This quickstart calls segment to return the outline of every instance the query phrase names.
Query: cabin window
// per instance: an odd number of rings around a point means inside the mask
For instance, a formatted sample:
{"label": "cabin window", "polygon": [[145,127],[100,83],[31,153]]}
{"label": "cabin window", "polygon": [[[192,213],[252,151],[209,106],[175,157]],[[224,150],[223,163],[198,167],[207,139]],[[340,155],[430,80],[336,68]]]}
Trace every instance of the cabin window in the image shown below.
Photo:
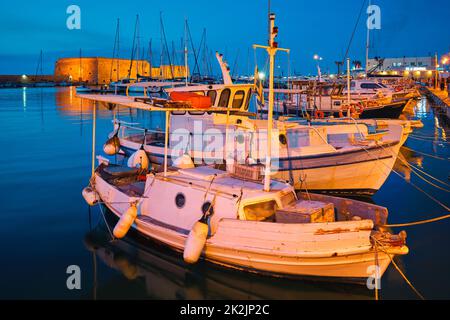
{"label": "cabin window", "polygon": [[245,108],[246,112],[249,108],[250,101],[252,94],[252,89],[249,89],[246,101]]}
{"label": "cabin window", "polygon": [[178,193],[175,198],[175,203],[177,207],[178,208],[180,209],[184,207],[186,203],[186,199],[184,194],[182,193]]}
{"label": "cabin window", "polygon": [[279,141],[281,145],[287,145],[287,138],[285,134],[280,134],[279,137]]}
{"label": "cabin window", "polygon": [[361,88],[364,89],[377,89],[381,88],[376,84],[374,83],[363,83],[362,85],[361,83]]}
{"label": "cabin window", "polygon": [[209,202],[205,202],[202,207],[202,211],[203,215],[205,215],[212,216],[214,213],[214,208],[211,202],[207,201]]}
{"label": "cabin window", "polygon": [[189,111],[189,114],[192,115],[200,116],[205,114],[205,112],[200,112],[202,111],[198,112],[194,111]]}
{"label": "cabin window", "polygon": [[247,220],[254,221],[262,221],[273,216],[275,214],[277,207],[276,201],[275,200],[271,200],[271,201],[262,202],[254,204],[249,205],[245,207],[244,208],[244,212]]}
{"label": "cabin window", "polygon": [[233,99],[232,108],[238,109],[242,107],[244,101],[245,95],[245,91],[241,90],[236,92]]}
{"label": "cabin window", "polygon": [[209,92],[208,90],[207,97],[208,95],[211,99],[211,102],[214,107],[216,100],[217,96],[217,92],[214,90],[210,90]]}
{"label": "cabin window", "polygon": [[231,90],[229,89],[224,89],[221,94],[220,97],[218,106],[222,108],[227,108],[228,106],[229,101],[231,93]]}

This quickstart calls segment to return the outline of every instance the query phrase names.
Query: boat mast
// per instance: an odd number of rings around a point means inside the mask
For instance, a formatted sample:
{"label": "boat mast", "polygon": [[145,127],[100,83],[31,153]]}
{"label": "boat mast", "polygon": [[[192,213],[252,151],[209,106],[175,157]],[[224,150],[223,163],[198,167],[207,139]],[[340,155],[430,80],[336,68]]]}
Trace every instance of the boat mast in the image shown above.
{"label": "boat mast", "polygon": [[264,49],[268,52],[270,63],[269,97],[268,123],[267,138],[267,150],[265,166],[264,191],[269,192],[271,183],[271,162],[272,140],[273,120],[274,98],[274,72],[275,56],[278,51],[283,51],[288,53],[291,51],[287,49],[278,48],[278,43],[274,41],[278,33],[278,29],[275,25],[275,14],[270,14],[269,19],[270,29],[269,42],[269,46],[254,45],[253,48],[259,48]]}
{"label": "boat mast", "polygon": [[139,15],[136,15],[136,20],[134,33],[133,40],[131,55],[130,66],[128,71],[128,75],[127,78],[129,79],[131,76],[135,51],[135,46],[136,36],[139,20]]}
{"label": "boat mast", "polygon": [[350,65],[350,58],[347,58],[347,98],[348,108],[348,112],[350,112],[351,94],[351,82]]}
{"label": "boat mast", "polygon": [[188,45],[187,26],[187,19],[185,19],[184,34],[184,55],[185,73],[185,83],[187,87],[188,85]]}
{"label": "boat mast", "polygon": [[119,56],[120,48],[120,19],[118,19],[117,22],[117,50],[116,54],[117,58],[117,81],[119,81],[120,77],[120,63],[119,59],[120,55]]}
{"label": "boat mast", "polygon": [[[169,49],[167,44],[167,40],[166,36],[165,31],[163,20],[162,12],[160,12],[160,21],[161,33],[163,44],[163,49],[164,47],[167,54],[167,58],[168,57],[171,74],[172,79],[176,78],[174,76],[174,74],[173,65],[171,60],[171,56],[169,52]],[[164,53],[164,49],[163,50]]]}
{"label": "boat mast", "polygon": [[[116,32],[115,36],[115,40],[113,50],[112,60],[111,64],[110,75],[110,82],[112,82],[113,69],[115,60],[118,55],[118,47],[119,23],[119,19],[117,19]],[[117,65],[116,72],[118,68],[118,62]],[[118,73],[117,76],[117,80],[119,80],[118,77]]]}
{"label": "boat mast", "polygon": [[82,74],[82,50],[80,47],[79,54],[79,79],[81,82],[83,77]]}
{"label": "boat mast", "polygon": [[[366,76],[367,76],[369,68],[369,59],[370,41],[370,31],[369,24],[368,26],[366,22],[367,31],[366,46],[366,66],[365,68],[366,72]],[[369,9],[372,3],[372,0],[369,0]]]}

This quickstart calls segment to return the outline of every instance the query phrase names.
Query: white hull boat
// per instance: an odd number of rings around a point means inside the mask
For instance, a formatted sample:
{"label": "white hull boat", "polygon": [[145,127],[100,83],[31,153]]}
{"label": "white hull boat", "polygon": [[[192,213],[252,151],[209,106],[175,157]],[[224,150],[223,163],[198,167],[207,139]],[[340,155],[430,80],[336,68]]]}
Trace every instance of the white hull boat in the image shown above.
{"label": "white hull boat", "polygon": [[[220,265],[252,272],[289,276],[311,276],[333,278],[367,279],[376,265],[381,276],[387,268],[393,256],[406,254],[408,250],[404,243],[404,238],[377,231],[377,226],[387,222],[387,209],[355,201],[318,195],[301,194],[297,201],[290,185],[272,181],[272,191],[268,193],[262,190],[262,184],[248,182],[233,177],[229,174],[206,167],[171,172],[167,175],[148,175],[145,182],[134,179],[138,176],[125,169],[120,173],[119,167],[107,164],[103,161],[97,170],[91,186],[105,205],[121,220],[133,202],[139,210],[132,227],[145,236],[162,243],[177,251],[186,251],[186,243],[191,231],[202,216],[202,204],[212,204],[214,213],[208,221],[208,238],[201,252],[203,259]],[[312,205],[320,207],[324,216],[313,222],[294,223],[278,222],[278,210],[290,213],[295,221],[295,214],[303,211]],[[383,243],[375,255],[373,236]],[[327,208],[332,208],[332,216],[325,217]],[[185,197],[183,201],[177,199],[181,194]],[[272,206],[273,212],[264,212]]]}
{"label": "white hull boat", "polygon": [[[321,195],[297,194],[290,184],[277,180],[271,180],[272,158],[272,139],[266,139],[267,152],[264,167],[264,183],[261,182],[261,164],[227,164],[227,172],[211,166],[169,168],[168,150],[170,112],[192,112],[191,103],[198,100],[197,96],[189,95],[187,106],[183,108],[168,102],[143,106],[136,100],[128,107],[166,112],[163,173],[149,173],[149,161],[146,151],[141,148],[128,159],[128,167],[112,164],[106,159],[99,157],[99,166],[94,170],[94,161],[90,186],[83,190],[83,196],[90,205],[101,203],[108,207],[119,219],[112,233],[115,238],[124,238],[132,227],[146,237],[160,242],[174,250],[182,252],[185,263],[194,264],[203,259],[215,264],[246,271],[281,276],[306,276],[339,279],[377,280],[382,277],[394,256],[407,254],[406,233],[394,235],[385,230],[388,209],[352,200],[340,199]],[[275,15],[270,14],[271,39],[269,47],[255,46],[267,49],[270,59],[270,88],[273,89],[275,53],[280,49],[274,41],[275,31]],[[210,112],[227,112],[227,126],[229,118],[228,101],[232,93],[228,90],[226,100],[220,97],[219,108],[210,108]],[[272,120],[273,100],[271,95],[269,111],[267,137],[273,137]],[[233,100],[240,102],[235,106],[238,110],[244,103],[245,91],[235,93]],[[118,139],[115,135],[106,146],[107,151],[118,151]],[[306,148],[296,156],[302,157],[311,154],[311,148]],[[93,130],[93,161],[95,157],[95,130]],[[102,101],[101,96],[94,96],[93,100]],[[399,138],[394,144],[399,145]],[[316,147],[313,154],[317,155]]]}
{"label": "white hull boat", "polygon": [[[377,141],[372,141],[366,125],[362,124],[354,125],[350,124],[322,126],[317,130],[307,126],[300,126],[289,129],[286,135],[288,143],[279,145],[279,157],[275,160],[279,165],[273,174],[274,178],[290,182],[298,190],[305,190],[335,194],[349,194],[372,195],[380,189],[390,174],[397,158],[398,152],[408,136],[402,124],[394,124],[387,126],[387,130],[380,136],[376,135]],[[116,124],[121,150],[129,157],[142,146],[147,153],[151,162],[158,165],[163,164],[164,152],[164,133],[147,133],[141,128],[141,133],[137,133],[136,129],[129,130],[125,124],[120,126]],[[214,156],[206,152],[200,152],[191,150],[186,151],[191,159],[199,159],[210,164]],[[252,154],[251,147],[249,143],[246,154]],[[262,164],[265,159],[259,158],[254,161]],[[365,139],[359,140],[359,133],[363,134]],[[321,139],[320,135],[326,139],[327,144]],[[305,136],[309,137],[303,140],[298,137]],[[252,136],[257,130],[250,130]],[[245,140],[250,140],[249,135]],[[189,128],[187,124],[182,125]]]}

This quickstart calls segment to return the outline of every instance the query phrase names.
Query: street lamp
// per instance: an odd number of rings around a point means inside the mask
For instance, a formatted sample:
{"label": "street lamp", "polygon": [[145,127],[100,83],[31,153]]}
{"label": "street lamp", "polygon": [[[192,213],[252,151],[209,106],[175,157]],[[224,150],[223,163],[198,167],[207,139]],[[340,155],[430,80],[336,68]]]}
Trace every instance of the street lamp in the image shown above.
{"label": "street lamp", "polygon": [[324,60],[323,59],[322,57],[321,57],[317,54],[316,53],[313,57],[313,58],[317,63],[318,76],[318,80],[321,81],[320,63],[320,61]]}

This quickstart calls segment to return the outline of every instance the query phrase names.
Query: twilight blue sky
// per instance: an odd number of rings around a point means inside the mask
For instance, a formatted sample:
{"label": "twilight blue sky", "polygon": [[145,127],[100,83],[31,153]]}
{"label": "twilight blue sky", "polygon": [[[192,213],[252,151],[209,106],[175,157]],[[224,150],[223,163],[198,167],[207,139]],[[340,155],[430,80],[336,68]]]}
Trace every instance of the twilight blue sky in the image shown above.
{"label": "twilight blue sky", "polygon": [[[253,70],[254,60],[253,51],[247,52],[253,43],[265,44],[267,36],[267,0],[211,0],[129,1],[49,0],[35,1],[28,0],[19,2],[9,1],[0,1],[0,74],[35,74],[40,49],[44,52],[44,73],[52,73],[55,60],[59,57],[78,56],[81,47],[85,56],[111,56],[114,42],[116,19],[121,18],[121,56],[129,58],[133,35],[135,15],[139,13],[141,21],[140,33],[142,46],[152,38],[154,55],[159,55],[160,32],[159,11],[163,12],[166,34],[170,47],[173,39],[178,50],[183,32],[183,21],[187,17],[196,46],[200,41],[203,28],[207,28],[209,49],[227,54],[226,58],[232,68],[239,50],[237,67],[241,73],[247,72],[248,61],[252,62],[249,70]],[[323,57],[322,69],[335,71],[334,61],[342,59],[352,33],[363,0],[338,1],[334,0],[272,0],[272,9],[277,15],[277,24],[280,29],[279,42],[281,46],[292,49],[291,57],[292,71],[307,73],[315,72],[312,56],[316,53]],[[382,9],[382,30],[373,32],[372,56],[421,56],[436,52],[442,54],[450,51],[450,29],[449,24],[450,0],[372,0]],[[351,59],[365,60],[365,21],[368,16],[364,15],[358,27],[350,52]],[[81,30],[70,31],[66,27],[66,9],[71,3],[81,7]],[[278,64],[285,68],[287,59],[281,55]],[[258,54],[259,63],[264,64],[263,54]]]}

